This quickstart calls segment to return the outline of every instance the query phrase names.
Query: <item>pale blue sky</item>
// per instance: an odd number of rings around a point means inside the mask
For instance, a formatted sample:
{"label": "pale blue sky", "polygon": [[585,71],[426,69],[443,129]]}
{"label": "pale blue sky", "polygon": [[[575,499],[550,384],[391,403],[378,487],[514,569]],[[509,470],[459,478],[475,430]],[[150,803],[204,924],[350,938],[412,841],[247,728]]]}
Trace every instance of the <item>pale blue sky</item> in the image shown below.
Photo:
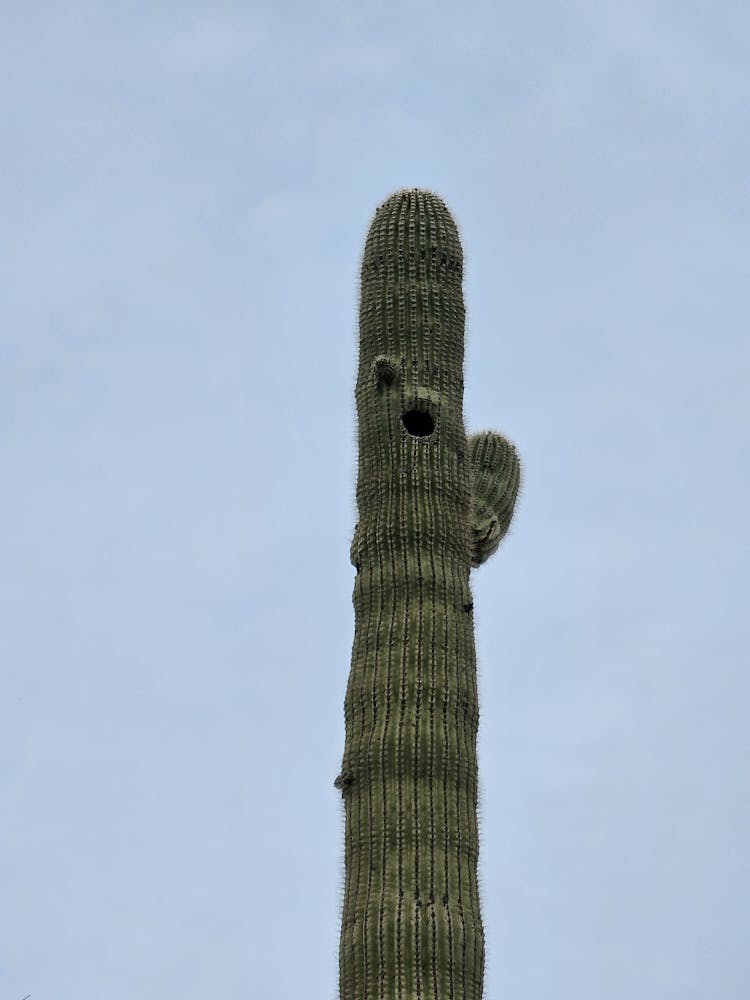
{"label": "pale blue sky", "polygon": [[333,786],[343,747],[343,702],[353,631],[349,542],[355,519],[354,383],[359,253],[375,206],[399,186],[431,187],[452,207],[465,244],[467,320],[466,415],[469,430],[496,427],[518,443],[526,477],[514,528],[496,557],[473,575],[481,688],[482,880],[488,951],[487,1000],[745,1000],[750,973],[748,729],[748,233],[750,10],[745,2],[509,3],[167,3],[8,3],[0,36],[1,219],[0,376],[0,542],[0,1000],[335,999],[343,837],[340,799]]}

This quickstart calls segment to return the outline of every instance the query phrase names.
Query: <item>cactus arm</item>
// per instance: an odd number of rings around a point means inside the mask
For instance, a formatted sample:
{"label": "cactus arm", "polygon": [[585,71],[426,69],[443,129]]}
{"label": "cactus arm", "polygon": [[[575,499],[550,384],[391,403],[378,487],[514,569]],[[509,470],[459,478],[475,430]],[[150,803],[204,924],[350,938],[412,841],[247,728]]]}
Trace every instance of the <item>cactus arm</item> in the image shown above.
{"label": "cactus arm", "polygon": [[472,566],[477,567],[489,559],[498,548],[510,525],[520,485],[521,474],[520,461],[514,445],[499,433],[487,431],[469,436],[469,451],[472,469]]}

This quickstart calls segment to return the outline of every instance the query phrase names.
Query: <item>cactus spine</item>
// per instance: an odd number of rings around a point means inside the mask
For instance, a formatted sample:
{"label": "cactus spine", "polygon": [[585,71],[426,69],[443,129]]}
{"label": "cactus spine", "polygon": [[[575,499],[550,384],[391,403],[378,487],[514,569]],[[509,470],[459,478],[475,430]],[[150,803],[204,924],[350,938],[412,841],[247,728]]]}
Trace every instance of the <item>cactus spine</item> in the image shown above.
{"label": "cactus spine", "polygon": [[345,805],[345,886],[340,944],[340,1000],[480,1000],[483,991],[484,943],[477,878],[477,755],[478,704],[470,568],[484,562],[496,549],[509,525],[519,484],[519,463],[514,447],[500,435],[487,432],[467,438],[463,420],[464,305],[462,291],[462,250],[456,225],[441,199],[418,189],[396,192],[377,210],[367,237],[361,271],[359,368],[356,389],[359,435],[357,498],[359,517],[353,540],[355,631],[345,706],[346,734],[342,768],[336,781]]}

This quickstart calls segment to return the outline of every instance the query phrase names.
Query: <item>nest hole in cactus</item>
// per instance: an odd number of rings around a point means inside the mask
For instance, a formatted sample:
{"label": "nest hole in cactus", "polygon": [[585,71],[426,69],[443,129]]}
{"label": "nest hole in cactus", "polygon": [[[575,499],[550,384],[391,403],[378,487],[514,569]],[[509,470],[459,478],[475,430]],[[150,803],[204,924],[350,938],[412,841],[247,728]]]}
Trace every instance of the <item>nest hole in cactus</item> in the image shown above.
{"label": "nest hole in cactus", "polygon": [[432,416],[428,413],[424,411],[416,409],[411,409],[402,414],[401,420],[407,432],[414,437],[428,437],[433,433],[435,425]]}

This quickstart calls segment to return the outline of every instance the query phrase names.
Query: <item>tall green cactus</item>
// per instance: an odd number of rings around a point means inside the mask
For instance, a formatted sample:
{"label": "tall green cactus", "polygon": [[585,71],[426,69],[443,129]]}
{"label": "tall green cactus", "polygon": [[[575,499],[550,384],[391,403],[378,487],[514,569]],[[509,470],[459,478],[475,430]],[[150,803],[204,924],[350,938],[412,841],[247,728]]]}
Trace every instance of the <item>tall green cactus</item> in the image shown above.
{"label": "tall green cactus", "polygon": [[418,189],[395,192],[376,212],[367,237],[361,271],[360,350],[356,395],[359,429],[357,500],[359,516],[350,554],[357,571],[354,589],[355,631],[350,675],[345,700],[346,737],[342,769],[336,781],[345,803],[345,886],[340,944],[340,1000],[480,1000],[483,991],[484,943],[477,878],[477,755],[478,704],[470,572],[493,554],[510,524],[521,471],[515,448],[499,434],[487,432],[467,438],[463,420],[464,305],[462,291],[462,250],[456,225],[441,199]]}

